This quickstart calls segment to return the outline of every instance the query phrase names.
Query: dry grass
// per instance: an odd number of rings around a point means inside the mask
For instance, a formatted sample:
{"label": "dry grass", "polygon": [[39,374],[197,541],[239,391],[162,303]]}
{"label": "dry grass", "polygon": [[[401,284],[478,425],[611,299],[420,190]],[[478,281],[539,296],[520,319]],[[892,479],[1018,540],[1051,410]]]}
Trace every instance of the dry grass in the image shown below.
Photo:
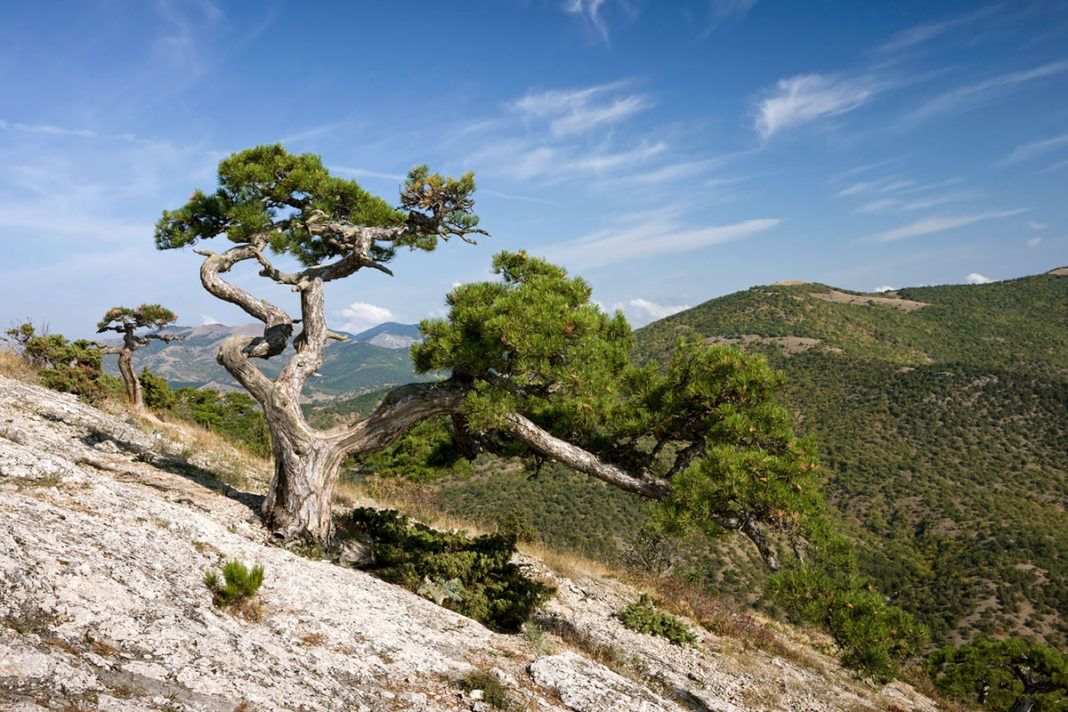
{"label": "dry grass", "polygon": [[35,370],[17,353],[9,349],[4,348],[0,348],[0,376],[6,377],[32,384],[38,384],[38,379]]}

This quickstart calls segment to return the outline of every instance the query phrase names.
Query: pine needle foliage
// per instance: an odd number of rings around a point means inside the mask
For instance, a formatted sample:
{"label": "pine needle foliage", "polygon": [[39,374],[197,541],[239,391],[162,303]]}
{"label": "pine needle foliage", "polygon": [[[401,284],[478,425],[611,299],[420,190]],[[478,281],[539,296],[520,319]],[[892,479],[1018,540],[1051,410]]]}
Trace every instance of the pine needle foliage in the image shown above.
{"label": "pine needle foliage", "polygon": [[263,582],[265,573],[263,565],[255,565],[250,569],[242,562],[235,560],[231,560],[224,563],[221,569],[221,574],[214,570],[210,570],[205,573],[203,581],[205,585],[212,593],[214,606],[225,608],[239,607],[250,602],[257,593]]}
{"label": "pine needle foliage", "polygon": [[927,659],[927,670],[935,684],[943,694],[953,698],[979,704],[984,708],[998,712],[1027,708],[1034,712],[1065,712],[1068,708],[1068,657],[1046,646],[1016,637],[995,641],[980,637],[971,643],[957,648],[951,646],[934,651]]}
{"label": "pine needle foliage", "polygon": [[552,587],[525,576],[519,566],[509,562],[516,550],[514,536],[496,535],[470,537],[458,532],[441,532],[411,521],[393,510],[358,508],[338,528],[344,535],[357,536],[370,542],[374,558],[367,568],[383,579],[409,589],[498,630],[516,633],[540,604],[547,600],[553,591]]}

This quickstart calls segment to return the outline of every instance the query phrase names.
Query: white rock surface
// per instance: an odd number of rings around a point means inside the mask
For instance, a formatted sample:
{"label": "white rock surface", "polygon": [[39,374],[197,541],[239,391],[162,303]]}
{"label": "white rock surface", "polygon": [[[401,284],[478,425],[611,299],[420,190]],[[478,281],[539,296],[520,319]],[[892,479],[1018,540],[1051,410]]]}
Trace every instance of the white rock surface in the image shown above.
{"label": "white rock surface", "polygon": [[[625,629],[612,615],[638,594],[617,581],[557,578],[537,562],[530,562],[561,589],[541,617],[547,629],[571,626],[591,639],[618,647],[633,662],[619,675],[548,635],[552,652],[519,636],[499,635],[466,618],[359,571],[298,556],[271,544],[255,513],[256,498],[210,479],[212,472],[231,466],[217,455],[168,439],[156,428],[100,412],[66,396],[0,377],[0,708],[16,710],[66,709],[135,710],[491,710],[487,702],[461,692],[456,680],[474,669],[491,670],[521,710],[770,710],[935,709],[904,685],[875,694],[838,671],[815,671],[763,654],[722,655],[722,642],[705,633],[698,648],[681,648]],[[202,575],[224,558],[265,566],[262,621],[250,622],[213,607]]]}

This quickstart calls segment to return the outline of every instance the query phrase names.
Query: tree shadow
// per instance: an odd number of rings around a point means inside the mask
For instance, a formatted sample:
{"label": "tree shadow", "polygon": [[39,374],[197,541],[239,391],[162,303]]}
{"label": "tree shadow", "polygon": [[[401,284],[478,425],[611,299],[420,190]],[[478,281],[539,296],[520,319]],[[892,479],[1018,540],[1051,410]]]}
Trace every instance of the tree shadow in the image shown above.
{"label": "tree shadow", "polygon": [[88,433],[80,438],[83,443],[94,449],[103,442],[108,442],[119,451],[131,455],[134,461],[146,463],[159,470],[182,477],[198,485],[234,500],[248,507],[258,518],[262,518],[261,509],[264,496],[240,490],[228,483],[221,480],[216,473],[194,464],[179,456],[157,454],[131,442],[104,431],[90,427]]}

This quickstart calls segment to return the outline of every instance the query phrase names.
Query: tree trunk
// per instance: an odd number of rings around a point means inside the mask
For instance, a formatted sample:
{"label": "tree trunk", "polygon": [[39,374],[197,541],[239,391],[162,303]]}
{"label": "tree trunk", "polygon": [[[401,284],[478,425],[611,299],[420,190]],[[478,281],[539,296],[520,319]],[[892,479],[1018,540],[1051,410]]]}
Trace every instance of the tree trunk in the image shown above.
{"label": "tree trunk", "polygon": [[118,366],[124,382],[128,401],[133,408],[137,411],[142,411],[144,408],[142,392],[140,382],[132,366],[132,349],[124,348],[119,355]]}
{"label": "tree trunk", "polygon": [[344,455],[342,449],[334,442],[320,438],[294,437],[283,419],[268,413],[275,467],[274,478],[262,509],[265,522],[275,536],[285,541],[298,540],[323,543],[329,542],[333,534],[331,503]]}

